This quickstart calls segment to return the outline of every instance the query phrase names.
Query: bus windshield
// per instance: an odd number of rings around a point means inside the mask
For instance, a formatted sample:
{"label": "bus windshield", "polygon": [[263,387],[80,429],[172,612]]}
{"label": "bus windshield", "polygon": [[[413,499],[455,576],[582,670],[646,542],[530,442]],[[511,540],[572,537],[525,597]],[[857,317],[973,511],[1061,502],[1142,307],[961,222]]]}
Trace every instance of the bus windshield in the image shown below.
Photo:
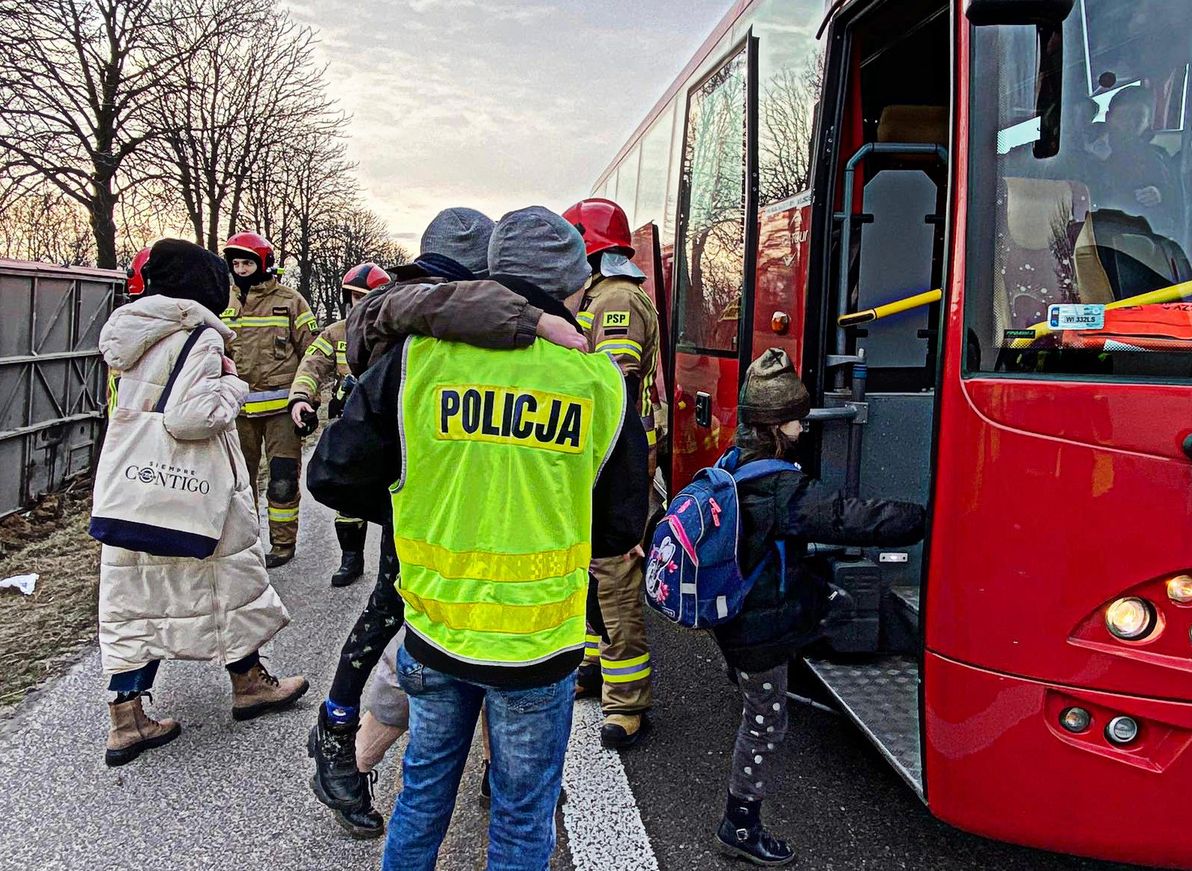
{"label": "bus windshield", "polygon": [[1192,158],[1188,98],[1192,34],[1186,0],[1078,0],[1063,29],[1064,70],[1058,154],[1036,157],[1041,122],[1035,105],[1039,42],[1033,26],[975,27],[973,47],[966,311],[966,371],[1066,376],[1172,379],[1192,377],[1192,267],[1189,262],[1192,221],[1189,193]]}

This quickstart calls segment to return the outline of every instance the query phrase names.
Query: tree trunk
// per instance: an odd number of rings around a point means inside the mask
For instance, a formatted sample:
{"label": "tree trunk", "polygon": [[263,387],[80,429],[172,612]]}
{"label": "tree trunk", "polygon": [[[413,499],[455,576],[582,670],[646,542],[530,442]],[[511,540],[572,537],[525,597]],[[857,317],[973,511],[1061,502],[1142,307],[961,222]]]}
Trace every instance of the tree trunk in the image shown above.
{"label": "tree trunk", "polygon": [[112,190],[112,176],[93,176],[92,187],[92,196],[89,210],[91,226],[95,240],[97,256],[97,267],[107,269],[117,269],[116,236],[116,226],[114,215],[117,197]]}

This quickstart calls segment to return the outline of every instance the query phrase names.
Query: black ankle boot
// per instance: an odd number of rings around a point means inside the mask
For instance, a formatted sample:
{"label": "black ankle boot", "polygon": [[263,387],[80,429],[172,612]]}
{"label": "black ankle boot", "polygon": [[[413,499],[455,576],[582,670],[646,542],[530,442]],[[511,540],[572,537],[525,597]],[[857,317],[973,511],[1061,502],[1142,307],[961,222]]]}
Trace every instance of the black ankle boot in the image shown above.
{"label": "black ankle boot", "polygon": [[364,569],[364,559],[363,554],[367,533],[367,525],[362,522],[346,522],[336,521],[335,526],[337,537],[342,553],[341,564],[331,578],[331,586],[336,587],[346,587],[362,576]]}
{"label": "black ankle boot", "polygon": [[308,755],[315,760],[316,768],[310,784],[318,799],[333,810],[352,812],[365,806],[370,807],[367,777],[358,771],[355,756],[355,740],[359,722],[340,724],[328,722],[325,705],[320,704],[318,721],[308,735]]}
{"label": "black ankle boot", "polygon": [[364,568],[364,556],[362,551],[350,551],[344,550],[342,554],[340,566],[331,577],[331,586],[338,588],[349,586],[362,576]]}
{"label": "black ankle boot", "polygon": [[366,780],[368,787],[364,793],[364,804],[352,810],[335,809],[334,814],[337,823],[348,832],[351,837],[358,839],[371,839],[381,837],[385,831],[384,818],[373,808],[372,797],[372,786],[375,782],[377,773],[373,771],[360,777]]}
{"label": "black ankle boot", "polygon": [[724,854],[762,866],[780,866],[792,863],[796,857],[794,851],[783,841],[770,834],[762,824],[760,819],[761,801],[743,800],[729,794],[725,814],[716,833],[717,846]]}

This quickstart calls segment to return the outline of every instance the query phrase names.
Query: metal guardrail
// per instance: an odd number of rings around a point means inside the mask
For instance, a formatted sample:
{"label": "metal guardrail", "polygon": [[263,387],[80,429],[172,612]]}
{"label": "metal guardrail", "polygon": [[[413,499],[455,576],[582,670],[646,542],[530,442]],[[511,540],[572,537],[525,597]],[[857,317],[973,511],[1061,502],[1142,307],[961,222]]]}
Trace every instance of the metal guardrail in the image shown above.
{"label": "metal guardrail", "polygon": [[97,456],[104,425],[106,371],[98,347],[99,334],[123,288],[126,277],[120,272],[0,260],[0,517],[28,507],[43,495],[57,491],[68,481],[89,472]]}

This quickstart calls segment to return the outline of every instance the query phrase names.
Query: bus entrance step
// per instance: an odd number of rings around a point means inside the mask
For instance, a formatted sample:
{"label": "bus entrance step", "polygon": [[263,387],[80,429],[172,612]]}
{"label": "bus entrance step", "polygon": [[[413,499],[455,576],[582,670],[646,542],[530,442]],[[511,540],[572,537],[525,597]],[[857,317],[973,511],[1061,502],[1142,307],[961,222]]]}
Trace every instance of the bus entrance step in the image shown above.
{"label": "bus entrance step", "polygon": [[891,591],[901,607],[917,618],[919,611],[920,589],[918,586],[894,586]]}
{"label": "bus entrance step", "polygon": [[923,796],[919,717],[919,666],[915,659],[908,657],[888,657],[867,663],[834,663],[823,660],[806,660],[806,664],[834,698],[849,718],[854,721],[922,800]]}

